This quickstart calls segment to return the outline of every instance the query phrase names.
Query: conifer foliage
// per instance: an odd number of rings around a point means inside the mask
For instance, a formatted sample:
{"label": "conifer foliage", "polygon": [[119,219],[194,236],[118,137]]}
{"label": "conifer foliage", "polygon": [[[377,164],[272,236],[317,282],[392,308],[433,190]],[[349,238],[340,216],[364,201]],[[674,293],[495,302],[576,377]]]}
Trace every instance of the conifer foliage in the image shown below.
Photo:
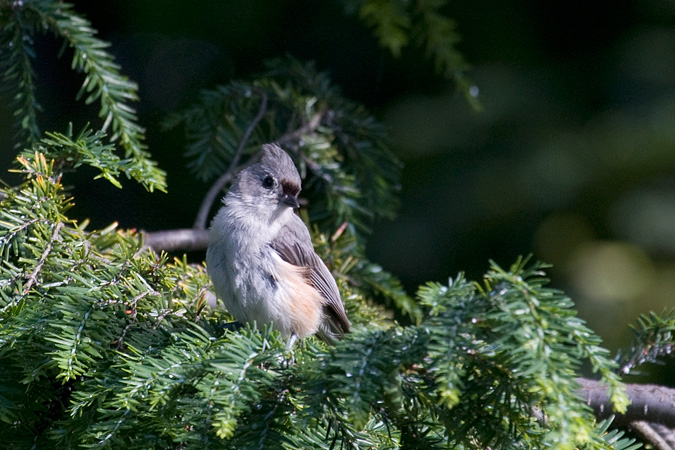
{"label": "conifer foliage", "polygon": [[2,29],[0,37],[0,68],[2,72],[2,86],[12,99],[18,126],[17,146],[35,143],[40,139],[40,129],[38,123],[38,113],[41,108],[36,98],[34,78],[31,61],[35,56],[31,37],[38,33],[50,32],[63,40],[63,49],[72,48],[72,68],[86,75],[77,97],[87,104],[100,102],[99,117],[104,121],[101,127],[102,132],[111,129],[110,140],[119,142],[124,154],[124,161],[119,167],[126,175],[138,181],[150,190],[165,190],[165,174],[151,158],[144,143],[144,129],[138,124],[135,110],[128,103],[138,100],[136,83],[120,74],[120,68],[114,61],[112,55],[105,50],[110,44],[96,37],[94,29],[89,21],[74,11],[71,4],[51,0],[5,1],[0,2],[0,25]]}
{"label": "conifer foliage", "polygon": [[[278,139],[290,150],[303,174],[316,248],[335,274],[354,329],[333,347],[310,337],[290,351],[277,332],[252,325],[233,330],[227,311],[207,307],[211,286],[203,266],[146,247],[141,236],[113,225],[96,231],[68,216],[72,198],[63,185],[64,172],[84,165],[96,168],[99,177],[121,188],[120,175],[127,174],[149,188],[163,188],[163,179],[142,144],[142,131],[125,101],[135,98],[134,84],[123,78],[88,23],[63,2],[46,1],[0,2],[3,42],[15,42],[2,53],[5,80],[13,90],[22,146],[14,170],[23,175],[23,183],[0,190],[0,442],[8,448],[125,449],[489,448],[632,449],[637,445],[609,426],[611,421],[597,422],[592,409],[576,394],[581,366],[586,361],[606,385],[614,408],[624,412],[628,400],[611,359],[598,338],[576,315],[570,298],[546,285],[542,266],[521,259],[506,271],[494,264],[480,283],[457,277],[444,284],[428,283],[411,299],[393,276],[364,258],[364,246],[371,221],[394,215],[399,164],[387,149],[385,131],[363,108],[343,98],[326,77],[307,64],[287,58],[269,63],[268,70],[254,81],[236,81],[203,93],[194,105],[168,118],[165,125],[186,130],[188,165],[197,176],[210,181],[255,160],[260,144]],[[65,38],[75,49],[74,68],[84,71],[87,101],[101,101],[101,128],[39,134],[30,65],[31,52],[19,35],[43,27]],[[672,345],[672,318],[655,319],[641,319],[641,335],[658,336],[660,352]]]}
{"label": "conifer foliage", "polygon": [[595,448],[624,448],[626,443],[596,424],[591,410],[574,393],[580,362],[586,358],[605,378],[618,406],[626,402],[619,382],[597,338],[575,316],[568,298],[544,286],[539,267],[518,263],[507,272],[494,265],[481,286],[458,277],[447,285],[430,284],[420,289],[418,299],[422,313],[419,323],[405,327],[388,324],[373,325],[365,298],[341,284],[357,329],[331,349],[312,338],[296,348],[291,359],[276,331],[250,329],[231,331],[222,326],[228,319],[223,311],[205,312],[204,299],[209,283],[202,267],[143,250],[138,236],[111,228],[89,232],[66,216],[70,202],[51,160],[39,153],[17,159],[26,182],[17,188],[4,190],[1,247],[2,255],[0,357],[0,416],[3,442],[12,442],[18,448],[66,446],[72,448],[322,448],[334,443],[353,448],[444,447],[448,442],[461,447],[509,446],[564,447],[564,443]]}

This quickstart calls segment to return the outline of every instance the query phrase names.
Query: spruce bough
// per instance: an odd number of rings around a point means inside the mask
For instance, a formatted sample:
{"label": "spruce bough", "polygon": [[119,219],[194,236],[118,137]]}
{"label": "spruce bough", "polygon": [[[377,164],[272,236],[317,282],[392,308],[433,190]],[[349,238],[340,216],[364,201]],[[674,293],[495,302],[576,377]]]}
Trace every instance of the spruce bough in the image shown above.
{"label": "spruce bough", "polygon": [[[333,348],[311,338],[295,350],[295,363],[287,364],[285,343],[275,331],[248,328],[235,332],[222,327],[229,319],[224,311],[204,308],[209,283],[202,266],[144,249],[138,235],[111,227],[90,232],[66,215],[73,200],[64,192],[54,160],[37,153],[17,159],[26,181],[17,188],[3,190],[0,248],[2,259],[0,286],[0,401],[1,439],[17,448],[186,448],[322,448],[333,442],[347,448],[454,447],[627,448],[631,441],[618,439],[595,421],[592,410],[574,393],[581,362],[587,359],[610,387],[616,408],[625,407],[626,399],[612,362],[594,334],[576,316],[569,298],[547,286],[540,265],[519,261],[507,271],[493,265],[480,285],[458,276],[446,285],[428,284],[417,292],[421,313],[418,323],[403,326],[386,322],[371,326],[366,298],[342,284],[357,329]],[[332,250],[335,262],[345,257],[337,243]]]}

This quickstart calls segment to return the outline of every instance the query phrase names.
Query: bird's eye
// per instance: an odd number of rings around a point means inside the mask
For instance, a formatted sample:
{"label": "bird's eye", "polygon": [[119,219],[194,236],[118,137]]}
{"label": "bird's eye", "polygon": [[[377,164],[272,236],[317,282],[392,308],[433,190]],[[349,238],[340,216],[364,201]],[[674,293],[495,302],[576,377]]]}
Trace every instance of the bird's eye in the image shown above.
{"label": "bird's eye", "polygon": [[268,189],[272,188],[274,185],[274,179],[272,176],[268,175],[262,181],[263,188],[264,187]]}

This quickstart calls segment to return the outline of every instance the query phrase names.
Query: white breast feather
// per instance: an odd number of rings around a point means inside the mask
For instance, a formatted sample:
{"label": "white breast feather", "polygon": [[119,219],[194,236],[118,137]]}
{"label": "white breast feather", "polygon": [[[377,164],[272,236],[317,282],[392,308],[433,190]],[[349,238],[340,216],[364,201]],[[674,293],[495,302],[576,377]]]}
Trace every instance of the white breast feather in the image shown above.
{"label": "white breast feather", "polygon": [[[321,308],[310,307],[321,300],[319,292],[304,283],[301,270],[283,260],[269,245],[284,223],[292,218],[293,211],[286,207],[277,215],[266,220],[263,210],[260,214],[240,213],[242,206],[235,203],[220,210],[213,221],[210,233],[210,242],[206,257],[207,270],[212,280],[216,293],[236,320],[243,322],[257,322],[258,326],[273,322],[276,329],[287,336],[294,332],[300,337],[312,334],[318,329],[321,319]],[[269,277],[275,280],[275,285]]]}

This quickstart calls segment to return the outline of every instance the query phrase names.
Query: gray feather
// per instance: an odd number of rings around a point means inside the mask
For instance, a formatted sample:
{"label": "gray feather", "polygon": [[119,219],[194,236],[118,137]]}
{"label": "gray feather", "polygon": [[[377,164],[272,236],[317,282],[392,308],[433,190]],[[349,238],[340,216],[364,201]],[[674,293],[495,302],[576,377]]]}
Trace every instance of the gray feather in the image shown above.
{"label": "gray feather", "polygon": [[324,307],[324,312],[327,316],[329,329],[324,331],[341,337],[349,330],[350,324],[344,309],[336,282],[328,268],[314,250],[308,229],[298,216],[293,216],[293,220],[289,221],[280,231],[276,237],[269,245],[286,261],[297,266],[306,267],[310,269],[309,275],[311,284],[321,293],[325,300]]}

